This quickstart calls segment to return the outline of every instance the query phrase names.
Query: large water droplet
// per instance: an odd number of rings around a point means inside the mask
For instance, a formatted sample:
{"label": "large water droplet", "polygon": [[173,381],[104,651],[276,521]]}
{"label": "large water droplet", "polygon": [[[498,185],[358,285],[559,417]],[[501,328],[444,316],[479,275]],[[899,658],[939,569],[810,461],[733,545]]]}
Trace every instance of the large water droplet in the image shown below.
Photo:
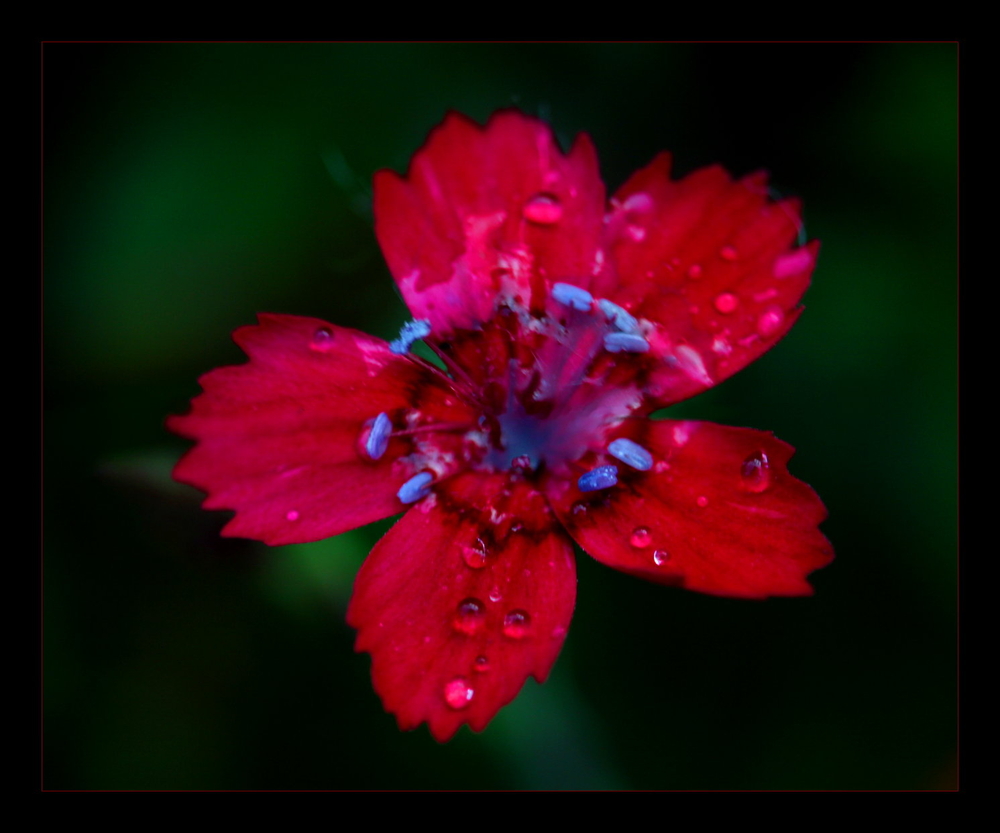
{"label": "large water droplet", "polygon": [[325,352],[333,348],[335,339],[333,333],[330,329],[324,327],[316,330],[310,342],[310,348],[317,351]]}
{"label": "large water droplet", "polygon": [[512,610],[505,616],[503,626],[503,632],[508,638],[519,639],[526,637],[529,633],[530,627],[530,617],[528,613],[522,610]]}
{"label": "large water droplet", "polygon": [[769,487],[771,480],[771,474],[767,455],[761,450],[747,457],[741,465],[740,474],[741,486],[748,491],[759,494]]}
{"label": "large water droplet", "polygon": [[466,708],[470,703],[474,696],[474,690],[468,683],[464,677],[456,677],[445,685],[443,693],[445,701],[449,707],[456,710],[460,710]]}
{"label": "large water droplet", "polygon": [[661,566],[669,560],[670,556],[666,550],[658,549],[653,552],[653,561],[656,566]]}
{"label": "large water droplet", "polygon": [[487,560],[487,548],[482,539],[477,538],[473,545],[463,545],[461,548],[462,556],[467,566],[473,569],[480,569],[486,566]]}
{"label": "large water droplet", "polygon": [[769,336],[778,331],[784,322],[785,314],[782,308],[776,305],[770,305],[759,317],[757,323],[757,330],[760,335],[765,337]]}
{"label": "large water droplet", "polygon": [[483,602],[475,598],[470,597],[462,601],[458,606],[452,622],[454,628],[459,631],[471,635],[479,631],[485,622],[485,606]]}
{"label": "large water droplet", "polygon": [[714,300],[714,306],[720,313],[727,314],[732,313],[737,307],[739,303],[738,297],[729,292],[725,292],[718,295]]}
{"label": "large water droplet", "polygon": [[652,538],[650,530],[645,527],[638,527],[632,531],[629,541],[632,547],[639,548],[644,548],[650,545]]}
{"label": "large water droplet", "polygon": [[550,225],[559,222],[563,214],[563,209],[559,199],[554,194],[540,193],[530,199],[524,206],[523,215],[526,220],[541,225]]}

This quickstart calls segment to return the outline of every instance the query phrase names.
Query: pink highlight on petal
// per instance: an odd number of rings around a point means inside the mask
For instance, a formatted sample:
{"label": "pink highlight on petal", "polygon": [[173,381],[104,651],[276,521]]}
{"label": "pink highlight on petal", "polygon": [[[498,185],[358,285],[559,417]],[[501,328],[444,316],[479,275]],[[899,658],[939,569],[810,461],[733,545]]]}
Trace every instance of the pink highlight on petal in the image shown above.
{"label": "pink highlight on petal", "polygon": [[813,261],[813,254],[806,248],[801,248],[782,255],[777,258],[774,265],[773,273],[776,278],[787,278],[801,273],[812,267]]}

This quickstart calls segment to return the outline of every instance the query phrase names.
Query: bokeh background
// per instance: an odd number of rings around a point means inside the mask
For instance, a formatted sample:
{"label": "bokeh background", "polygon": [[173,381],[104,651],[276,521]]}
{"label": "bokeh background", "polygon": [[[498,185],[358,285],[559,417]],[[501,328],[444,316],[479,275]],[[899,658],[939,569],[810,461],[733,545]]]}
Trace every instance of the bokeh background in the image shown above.
{"label": "bokeh background", "polygon": [[[523,44],[51,44],[44,46],[44,787],[51,789],[437,789],[950,789],[956,784],[956,46],[952,44]],[[827,505],[837,561],[814,576],[815,597],[754,603],[701,596],[619,575],[580,554],[577,612],[563,653],[546,685],[533,683],[478,736],[465,729],[443,746],[422,729],[401,734],[370,688],[368,656],[356,654],[343,616],[356,569],[389,522],[309,545],[275,548],[217,536],[228,515],[199,509],[200,493],[170,481],[170,467],[189,444],[163,430],[164,417],[185,411],[202,372],[243,359],[228,335],[263,310],[315,316],[391,339],[407,315],[374,241],[370,203],[371,175],[383,166],[400,170],[449,108],[482,121],[496,109],[513,105],[550,120],[565,145],[580,130],[593,136],[610,192],[661,149],[672,149],[679,174],[719,161],[737,176],[766,167],[778,192],[804,198],[807,234],[824,242],[804,316],[780,346],[733,379],[670,414],[774,431],[798,449],[791,471],[814,486]]]}

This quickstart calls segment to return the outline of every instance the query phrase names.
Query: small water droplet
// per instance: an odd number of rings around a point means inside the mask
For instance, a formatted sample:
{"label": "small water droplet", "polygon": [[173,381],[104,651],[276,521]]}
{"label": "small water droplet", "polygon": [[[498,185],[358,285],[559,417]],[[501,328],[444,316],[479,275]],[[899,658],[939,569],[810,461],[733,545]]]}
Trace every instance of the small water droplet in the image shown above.
{"label": "small water droplet", "polygon": [[475,671],[482,673],[486,672],[490,670],[490,666],[488,658],[484,655],[480,655],[475,658],[473,667]]}
{"label": "small water droplet", "polygon": [[574,516],[578,517],[582,517],[588,512],[588,504],[583,501],[577,501],[572,506],[571,511]]}
{"label": "small water droplet", "polygon": [[629,541],[632,547],[639,548],[643,548],[648,547],[652,540],[652,536],[649,529],[645,527],[638,527],[632,531]]}
{"label": "small water droplet", "polygon": [[653,469],[654,473],[661,474],[669,470],[670,466],[668,462],[661,460],[654,464]]}
{"label": "small water droplet", "polygon": [[754,493],[761,493],[769,487],[771,479],[771,474],[767,455],[762,451],[758,451],[746,458],[742,464],[740,471],[742,488]]}
{"label": "small water droplet", "polygon": [[559,199],[554,195],[540,192],[530,199],[524,206],[523,215],[526,220],[541,225],[550,225],[559,222],[562,217],[563,209]]}
{"label": "small water droplet", "polygon": [[335,339],[333,333],[330,329],[324,327],[316,330],[310,342],[310,348],[317,351],[325,352],[333,348]]}
{"label": "small water droplet", "polygon": [[714,300],[714,306],[720,313],[727,314],[732,313],[737,307],[739,303],[738,297],[729,292],[725,292],[718,295]]}
{"label": "small water droplet", "polygon": [[770,305],[759,317],[757,323],[757,330],[761,336],[767,337],[778,331],[784,322],[785,314],[781,307],[774,305]]}
{"label": "small water droplet", "polygon": [[658,549],[653,552],[653,561],[656,566],[661,566],[669,560],[670,556],[666,550]]}
{"label": "small water droplet", "polygon": [[692,264],[687,271],[688,277],[696,280],[701,278],[703,271],[703,267],[699,264]]}
{"label": "small water droplet", "polygon": [[453,709],[458,710],[466,708],[470,703],[474,696],[474,690],[468,683],[464,677],[456,677],[445,685],[444,690],[444,698],[448,706]]}
{"label": "small water droplet", "polygon": [[462,601],[458,606],[452,622],[454,628],[459,631],[471,635],[479,631],[485,622],[485,606],[483,602],[475,598],[470,597]]}
{"label": "small water droplet", "polygon": [[708,498],[705,496],[699,496],[696,501],[697,505],[703,508],[708,505]]}
{"label": "small water droplet", "polygon": [[517,521],[512,524],[510,528],[510,533],[517,533],[522,531],[524,527],[523,523]]}
{"label": "small water droplet", "polygon": [[530,617],[528,613],[522,610],[512,610],[505,616],[503,626],[503,632],[507,637],[515,639],[521,639],[528,635],[530,627]]}
{"label": "small water droplet", "polygon": [[499,587],[495,586],[491,590],[489,594],[489,600],[495,603],[500,601],[502,597]]}
{"label": "small water droplet", "polygon": [[286,519],[289,521],[294,521],[298,520],[299,516],[299,512],[295,510],[291,510],[286,513]]}
{"label": "small water droplet", "polygon": [[487,548],[482,539],[477,538],[473,545],[462,545],[461,550],[463,559],[468,567],[475,569],[481,569],[487,564]]}
{"label": "small water droplet", "polygon": [[737,250],[732,245],[726,245],[721,248],[719,253],[721,258],[730,261],[736,260],[738,256]]}

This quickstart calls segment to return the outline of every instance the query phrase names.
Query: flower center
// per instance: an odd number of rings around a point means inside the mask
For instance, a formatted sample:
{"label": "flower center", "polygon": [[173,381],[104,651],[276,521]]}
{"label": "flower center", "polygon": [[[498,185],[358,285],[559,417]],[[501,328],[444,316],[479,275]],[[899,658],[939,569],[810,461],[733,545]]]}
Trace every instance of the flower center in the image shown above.
{"label": "flower center", "polygon": [[[517,339],[531,348],[510,360],[504,404],[492,417],[496,429],[491,436],[491,446],[482,462],[493,469],[539,470],[543,468],[563,474],[570,474],[571,465],[589,451],[604,451],[607,433],[640,406],[642,399],[634,380],[639,357],[650,349],[638,321],[625,310],[608,301],[596,300],[586,291],[570,284],[556,283],[543,317],[519,316]],[[624,368],[626,379],[608,385],[609,376],[620,375]]]}

